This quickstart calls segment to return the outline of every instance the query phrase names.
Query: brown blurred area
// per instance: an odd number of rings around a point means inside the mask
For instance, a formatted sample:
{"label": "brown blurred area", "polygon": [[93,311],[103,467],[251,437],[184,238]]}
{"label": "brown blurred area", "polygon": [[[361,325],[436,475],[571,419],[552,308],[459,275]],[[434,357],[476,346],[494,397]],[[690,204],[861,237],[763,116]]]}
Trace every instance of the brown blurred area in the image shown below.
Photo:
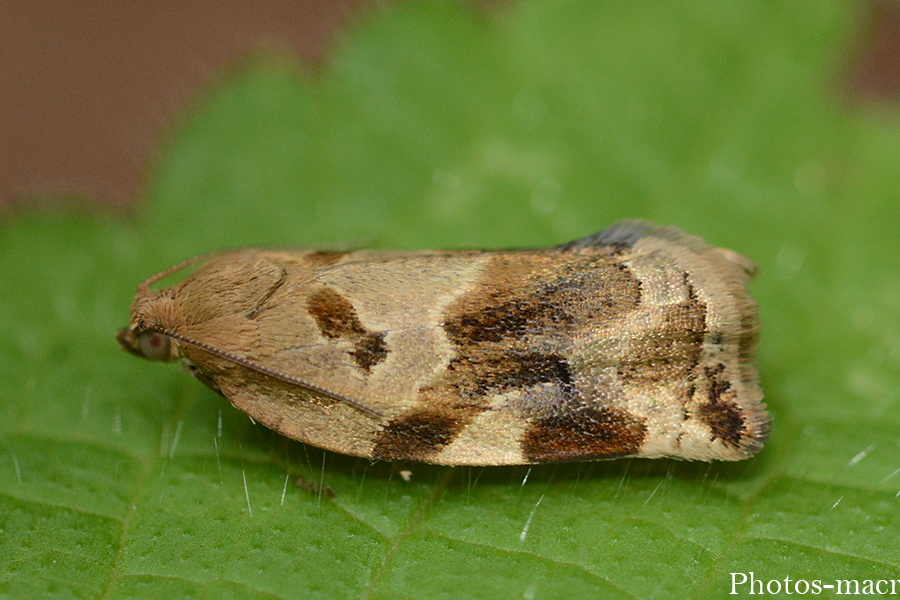
{"label": "brown blurred area", "polygon": [[[364,10],[378,6],[375,0],[263,0],[259,2],[179,2],[127,3],[79,0],[42,3],[31,0],[4,0],[0,28],[0,209],[52,200],[126,209],[139,195],[140,187],[168,126],[225,65],[270,43],[291,49],[303,63],[313,66],[321,63],[341,26]],[[884,0],[869,0],[870,25],[855,57],[849,57],[845,82],[852,96],[877,97],[900,95],[900,2]],[[484,0],[479,5],[498,4]]]}
{"label": "brown blurred area", "polygon": [[76,202],[124,207],[134,199],[168,125],[229,61],[235,61],[267,44],[293,49],[300,61],[313,66],[321,60],[337,30],[346,19],[372,0],[286,0],[195,2],[168,0],[146,3],[82,0],[35,2],[29,0],[5,0],[0,25],[0,207],[41,201]]}
{"label": "brown blurred area", "polygon": [[900,3],[896,0],[877,0],[868,3],[868,20],[864,36],[859,45],[859,55],[850,63],[851,67],[847,84],[849,93],[853,96],[863,98],[897,100],[900,96]]}

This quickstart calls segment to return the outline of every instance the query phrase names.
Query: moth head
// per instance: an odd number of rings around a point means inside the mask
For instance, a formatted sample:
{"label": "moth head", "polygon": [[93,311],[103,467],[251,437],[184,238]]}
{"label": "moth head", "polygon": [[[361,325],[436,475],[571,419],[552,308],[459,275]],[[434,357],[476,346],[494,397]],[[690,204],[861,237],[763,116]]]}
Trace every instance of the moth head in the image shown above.
{"label": "moth head", "polygon": [[152,360],[171,361],[178,358],[178,343],[173,341],[169,333],[178,330],[179,314],[173,289],[166,288],[157,292],[152,291],[144,283],[138,290],[131,307],[131,323],[129,327],[119,330],[116,337],[124,350],[135,355]]}
{"label": "moth head", "polygon": [[163,333],[152,329],[146,329],[142,322],[135,326],[119,330],[116,337],[123,349],[138,356],[152,360],[170,361],[175,359],[170,338]]}

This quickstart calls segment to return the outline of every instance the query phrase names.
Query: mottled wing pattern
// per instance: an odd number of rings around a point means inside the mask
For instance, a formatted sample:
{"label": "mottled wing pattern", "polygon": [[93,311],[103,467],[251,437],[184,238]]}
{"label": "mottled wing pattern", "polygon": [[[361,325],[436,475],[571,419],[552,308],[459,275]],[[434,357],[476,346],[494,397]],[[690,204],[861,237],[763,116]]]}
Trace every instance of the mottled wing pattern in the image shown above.
{"label": "mottled wing pattern", "polygon": [[290,437],[339,452],[384,459],[479,465],[536,463],[638,456],[736,460],[758,451],[769,430],[758,384],[753,357],[758,333],[756,306],[745,289],[754,265],[738,254],[710,247],[676,229],[627,220],[585,239],[549,249],[509,251],[403,252],[363,251],[348,253],[243,251],[211,259],[176,287],[136,298],[132,323],[148,321],[177,336],[173,353],[186,359],[199,377],[257,420]]}

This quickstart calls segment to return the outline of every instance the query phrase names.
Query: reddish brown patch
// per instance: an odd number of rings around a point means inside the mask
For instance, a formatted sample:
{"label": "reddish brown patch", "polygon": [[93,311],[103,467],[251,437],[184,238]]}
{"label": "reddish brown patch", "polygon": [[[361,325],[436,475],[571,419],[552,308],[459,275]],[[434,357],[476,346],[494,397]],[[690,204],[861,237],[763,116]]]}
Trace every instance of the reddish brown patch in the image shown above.
{"label": "reddish brown patch", "polygon": [[438,452],[445,446],[451,443],[463,426],[453,419],[434,413],[421,412],[408,415],[392,421],[379,432],[372,451],[373,458],[385,460],[409,460],[424,461]]}
{"label": "reddish brown patch", "polygon": [[529,427],[521,443],[524,458],[529,461],[542,463],[607,459],[636,455],[646,437],[647,428],[644,419],[610,408],[585,408],[576,412],[566,413],[540,419]]}
{"label": "reddish brown patch", "polygon": [[310,296],[307,302],[307,309],[316,322],[323,336],[333,339],[348,337],[354,335],[363,335],[367,332],[360,321],[356,312],[351,302],[333,289],[325,287],[317,291]]}
{"label": "reddish brown patch", "polygon": [[863,38],[858,54],[849,76],[849,89],[854,95],[865,98],[883,98],[895,100],[900,96],[900,5],[894,0],[872,0],[862,3],[863,12],[868,13]]}

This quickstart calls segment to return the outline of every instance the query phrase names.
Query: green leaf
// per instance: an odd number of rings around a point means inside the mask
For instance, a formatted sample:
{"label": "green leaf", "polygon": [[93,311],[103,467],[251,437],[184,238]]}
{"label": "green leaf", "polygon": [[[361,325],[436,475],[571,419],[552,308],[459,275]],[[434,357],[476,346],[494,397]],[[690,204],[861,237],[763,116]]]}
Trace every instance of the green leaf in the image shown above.
{"label": "green leaf", "polygon": [[[855,4],[838,2],[652,3],[542,2],[531,0],[487,16],[451,2],[390,5],[356,23],[324,72],[311,76],[287,60],[257,56],[223,79],[174,132],[147,189],[145,209],[134,225],[74,213],[26,215],[0,229],[0,375],[0,591],[5,597],[80,598],[581,598],[722,597],[731,591],[733,572],[777,582],[900,579],[900,454],[900,241],[900,123],[894,110],[841,105],[832,86],[857,20]],[[673,224],[751,257],[762,266],[753,290],[763,309],[760,371],[775,426],[762,454],[738,465],[633,460],[525,468],[442,468],[409,464],[410,482],[390,465],[335,455],[289,441],[256,425],[175,367],[136,360],[117,349],[114,332],[127,323],[129,299],[140,280],[196,253],[242,244],[371,244],[382,247],[535,246],[564,242],[591,233],[624,216]],[[294,475],[332,488],[335,498],[304,491],[293,483]]]}

